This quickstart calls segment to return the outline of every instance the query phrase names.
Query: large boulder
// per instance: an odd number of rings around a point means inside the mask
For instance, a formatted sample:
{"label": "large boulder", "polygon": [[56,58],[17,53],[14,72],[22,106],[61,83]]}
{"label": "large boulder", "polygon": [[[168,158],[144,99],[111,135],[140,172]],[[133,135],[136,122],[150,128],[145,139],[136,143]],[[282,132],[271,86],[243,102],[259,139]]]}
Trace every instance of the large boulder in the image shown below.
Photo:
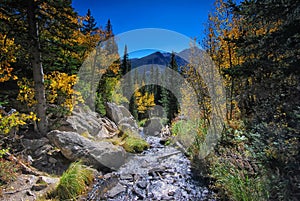
{"label": "large boulder", "polygon": [[144,134],[153,136],[157,136],[159,135],[161,130],[163,127],[162,122],[161,124],[161,119],[157,117],[154,117],[150,119],[145,122],[144,129],[143,128]]}
{"label": "large boulder", "polygon": [[99,141],[99,142],[92,141],[74,132],[70,132],[54,130],[47,134],[48,139],[57,147],[61,150],[62,154],[69,160],[74,161],[81,160],[88,165],[90,165],[99,170],[117,170],[120,166],[124,164],[127,155],[125,151],[122,147],[113,145],[112,143],[108,142]]}
{"label": "large boulder", "polygon": [[107,104],[106,102],[106,115],[113,121],[117,124],[119,123],[119,122],[124,116],[121,110],[117,104],[108,102]]}
{"label": "large boulder", "polygon": [[[123,129],[125,124],[126,130],[130,130],[130,132],[137,133],[138,133],[138,126],[136,121],[127,108],[123,106],[118,105],[114,103],[108,103],[106,104],[106,108],[107,116],[114,122],[115,122],[120,130],[124,131]],[[130,125],[130,127],[127,126]]]}
{"label": "large boulder", "polygon": [[57,130],[66,131],[70,131],[78,133],[90,139],[96,140],[100,140],[106,138],[110,138],[117,134],[118,133],[118,129],[115,123],[107,118],[101,118],[97,113],[93,112],[88,108],[78,107],[73,111],[71,116],[68,116],[66,120],[62,121],[60,127],[57,128]]}

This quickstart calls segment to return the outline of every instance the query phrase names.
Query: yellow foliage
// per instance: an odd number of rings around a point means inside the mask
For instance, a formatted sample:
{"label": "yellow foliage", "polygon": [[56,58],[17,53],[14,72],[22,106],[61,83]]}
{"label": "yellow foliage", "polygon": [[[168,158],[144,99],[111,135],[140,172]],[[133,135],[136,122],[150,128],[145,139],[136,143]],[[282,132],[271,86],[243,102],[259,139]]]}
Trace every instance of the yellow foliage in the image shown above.
{"label": "yellow foliage", "polygon": [[[45,80],[45,86],[46,90],[47,102],[51,104],[56,104],[66,109],[71,112],[76,104],[84,102],[81,95],[78,91],[74,90],[73,87],[77,81],[77,75],[70,75],[56,71],[53,72],[44,76]],[[19,94],[17,100],[24,102],[30,107],[31,107],[37,103],[34,97],[34,82],[24,78],[17,83],[20,88]]]}
{"label": "yellow foliage", "polygon": [[19,87],[19,93],[17,99],[18,100],[26,103],[28,107],[31,107],[37,103],[37,102],[34,96],[35,96],[35,94],[33,86],[33,81],[28,80],[27,78],[23,78],[23,79],[18,81],[17,83]]}
{"label": "yellow foliage", "polygon": [[13,68],[10,67],[12,62],[13,63],[16,62],[15,52],[18,48],[19,47],[14,44],[14,39],[7,38],[7,36],[0,33],[0,53],[1,57],[0,66],[0,82],[4,82],[9,80],[11,78],[15,80],[17,77],[13,75],[12,76],[12,72]]}
{"label": "yellow foliage", "polygon": [[[152,93],[145,92],[144,96],[137,88],[134,94],[135,100],[137,107],[138,112],[140,113],[144,113],[148,110],[155,106],[154,98],[154,94]],[[135,86],[136,88],[138,87],[136,86]]]}
{"label": "yellow foliage", "polygon": [[78,102],[83,102],[83,100],[80,94],[80,92],[74,90],[73,87],[76,83],[77,79],[76,75],[69,75],[65,73],[61,73],[57,71],[55,71],[48,75],[45,75],[45,80],[47,80],[46,85],[47,96],[47,100],[48,102],[53,104],[57,104],[71,111],[73,110],[75,103],[75,106]]}
{"label": "yellow foliage", "polygon": [[0,125],[0,134],[9,134],[9,133],[13,128],[17,128],[17,130],[19,126],[27,124],[25,123],[30,120],[35,121],[37,120],[36,114],[35,114],[32,112],[29,113],[31,114],[27,114],[16,112],[10,115],[4,116],[0,113],[0,120],[1,118]]}

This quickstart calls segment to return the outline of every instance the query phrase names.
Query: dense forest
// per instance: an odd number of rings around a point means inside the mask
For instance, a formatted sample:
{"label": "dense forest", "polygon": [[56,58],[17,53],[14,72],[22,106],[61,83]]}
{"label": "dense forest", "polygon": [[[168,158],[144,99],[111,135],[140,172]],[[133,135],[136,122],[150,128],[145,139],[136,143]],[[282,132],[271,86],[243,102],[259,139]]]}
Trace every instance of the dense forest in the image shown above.
{"label": "dense forest", "polygon": [[[89,9],[85,16],[79,16],[72,7],[72,1],[28,0],[0,0],[0,185],[4,187],[14,180],[18,172],[18,165],[11,157],[18,158],[24,162],[18,146],[21,136],[28,136],[39,139],[46,136],[48,132],[57,128],[61,120],[72,114],[77,105],[86,105],[92,107],[102,117],[106,116],[106,103],[111,102],[126,105],[142,127],[155,106],[161,106],[163,114],[162,124],[169,125],[173,136],[177,138],[191,132],[195,138],[195,142],[188,148],[187,153],[198,169],[199,177],[207,179],[211,189],[215,192],[217,200],[298,200],[300,196],[300,74],[300,35],[299,31],[300,21],[300,2],[293,0],[247,0],[236,3],[230,0],[216,0],[205,27],[204,40],[195,40],[211,58],[222,77],[226,95],[226,117],[223,121],[224,127],[214,151],[204,158],[199,158],[199,153],[210,123],[211,101],[206,84],[202,76],[194,70],[191,64],[178,66],[175,53],[171,53],[170,61],[166,67],[178,72],[191,84],[197,95],[200,117],[183,120],[179,120],[187,111],[182,111],[173,93],[159,85],[143,85],[142,89],[134,80],[157,79],[166,79],[164,71],[151,69],[149,73],[138,71],[132,65],[125,45],[124,55],[115,54],[115,59],[105,71],[94,93],[93,85],[81,85],[80,93],[74,87],[78,79],[78,72],[82,64],[102,41],[106,41],[104,50],[118,52],[117,42],[114,38],[113,28],[109,19],[103,27],[98,25]],[[135,87],[133,96],[128,101],[124,96],[119,82],[129,71],[133,71],[131,81]],[[183,101],[188,109],[189,97],[184,88],[177,89],[185,96]],[[172,144],[172,138],[168,143]]]}

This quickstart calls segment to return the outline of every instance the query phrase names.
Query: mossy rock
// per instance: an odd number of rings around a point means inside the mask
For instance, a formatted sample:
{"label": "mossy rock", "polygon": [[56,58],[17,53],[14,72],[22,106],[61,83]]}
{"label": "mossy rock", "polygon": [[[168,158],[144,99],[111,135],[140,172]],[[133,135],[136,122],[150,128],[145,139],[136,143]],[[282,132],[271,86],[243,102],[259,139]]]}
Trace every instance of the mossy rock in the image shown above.
{"label": "mossy rock", "polygon": [[129,136],[124,139],[124,143],[122,145],[124,149],[128,152],[133,153],[139,153],[146,149],[148,149],[150,145],[144,140],[145,139]]}

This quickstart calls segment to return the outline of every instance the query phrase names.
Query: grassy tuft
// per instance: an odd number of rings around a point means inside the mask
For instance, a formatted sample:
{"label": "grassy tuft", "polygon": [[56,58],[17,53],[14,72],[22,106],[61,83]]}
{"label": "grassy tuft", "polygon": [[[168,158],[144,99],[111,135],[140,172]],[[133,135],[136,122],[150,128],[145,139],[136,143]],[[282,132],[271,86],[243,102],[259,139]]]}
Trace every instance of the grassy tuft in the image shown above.
{"label": "grassy tuft", "polygon": [[60,181],[57,187],[50,195],[51,198],[56,198],[60,200],[76,200],[76,199],[79,195],[83,195],[86,191],[88,186],[92,183],[94,176],[93,171],[87,167],[81,164],[83,163],[79,162],[75,162],[70,165],[70,166],[63,174],[60,179]]}

